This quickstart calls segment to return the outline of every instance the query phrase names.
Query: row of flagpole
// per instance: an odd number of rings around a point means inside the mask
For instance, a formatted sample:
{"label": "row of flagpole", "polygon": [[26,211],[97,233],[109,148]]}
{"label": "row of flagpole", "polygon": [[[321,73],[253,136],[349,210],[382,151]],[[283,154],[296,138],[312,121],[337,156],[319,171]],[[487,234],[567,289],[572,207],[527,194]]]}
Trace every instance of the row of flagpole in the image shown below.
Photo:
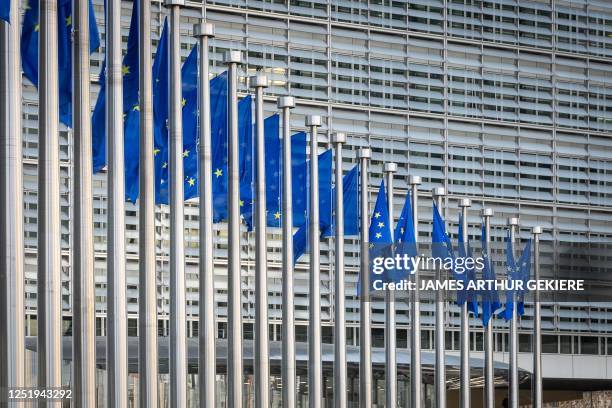
{"label": "row of flagpole", "polygon": [[[40,1],[39,207],[38,262],[39,386],[56,387],[61,386],[61,296],[59,184],[59,145],[56,1]],[[75,0],[74,91],[75,176],[75,212],[73,289],[74,385],[81,406],[95,405],[95,350],[91,158],[91,134],[89,92],[88,7]],[[0,22],[1,94],[13,102],[0,108],[5,130],[1,148],[6,169],[2,182],[2,232],[8,244],[2,246],[3,269],[2,284],[8,299],[3,304],[9,336],[2,344],[2,361],[8,361],[1,377],[8,385],[23,385],[23,287],[23,242],[13,238],[23,236],[22,212],[20,92],[18,45],[18,7],[13,7],[10,24]],[[121,39],[121,1],[109,0],[106,7],[107,35],[106,116],[108,136],[108,300],[108,401],[114,408],[127,405],[127,345],[124,241],[125,237]],[[153,140],[151,78],[150,0],[138,1],[140,30],[139,39],[140,111],[139,328],[140,406],[157,406],[157,316],[154,232]],[[171,242],[170,257],[171,323],[170,338],[170,400],[175,407],[186,406],[186,332],[183,221],[180,47],[180,0],[166,0],[171,10],[170,83],[170,190]],[[229,51],[224,58],[229,67],[228,117],[229,127],[229,191],[228,406],[241,407],[243,399],[242,314],[241,303],[237,69],[241,61],[241,52]],[[202,407],[215,407],[215,320],[213,274],[210,110],[207,103],[200,104],[200,173],[201,185],[200,216],[200,397]],[[269,363],[267,321],[267,280],[263,114],[263,89],[268,85],[265,76],[252,77],[250,84],[256,91],[257,212],[256,293],[256,400],[259,407],[269,406]],[[293,313],[293,250],[290,110],[296,105],[293,97],[280,97],[277,105],[282,114],[283,144],[283,315],[282,358],[283,406],[292,407],[296,405],[295,327]],[[322,118],[310,115],[306,122],[311,134],[310,247],[310,292],[309,371],[310,407],[320,407],[322,395],[321,334],[319,287],[320,283],[318,201],[317,129]],[[336,150],[335,189],[336,278],[335,285],[334,387],[337,408],[346,406],[346,372],[344,287],[342,149],[347,136],[338,132],[331,137]],[[368,168],[372,150],[365,148],[359,150],[361,223],[360,407],[372,406],[372,354],[368,245]],[[414,294],[411,303],[411,407],[420,407],[422,399],[420,352],[420,302]],[[394,304],[390,295],[386,317],[387,406],[397,405]],[[445,406],[443,301],[436,304],[436,406]],[[208,41],[213,35],[213,26],[204,22],[194,28],[201,48],[199,101],[209,101],[208,74]],[[469,407],[469,328],[466,303],[462,306],[461,369],[461,406]],[[511,322],[510,390],[511,408],[518,405],[518,384],[516,311]],[[485,389],[488,407],[494,396],[491,325],[487,325]],[[541,363],[539,355],[539,321],[535,326],[534,400],[541,405]],[[418,199],[420,176],[410,176],[414,233],[418,237]],[[397,167],[390,163],[385,166],[389,187],[388,212],[393,215],[393,174]],[[463,241],[467,243],[467,209],[471,202],[466,198],[459,203],[463,210]],[[539,272],[539,229],[534,229],[536,277]],[[491,212],[484,210],[488,244]],[[509,219],[512,241],[519,220]],[[433,191],[440,208],[444,190]]]}

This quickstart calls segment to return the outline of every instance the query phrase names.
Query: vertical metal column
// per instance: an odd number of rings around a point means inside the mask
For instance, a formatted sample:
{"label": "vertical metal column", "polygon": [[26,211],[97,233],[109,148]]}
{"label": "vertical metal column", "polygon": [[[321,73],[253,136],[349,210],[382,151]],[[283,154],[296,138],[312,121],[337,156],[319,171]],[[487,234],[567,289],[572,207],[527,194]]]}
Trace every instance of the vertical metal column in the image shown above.
{"label": "vertical metal column", "polygon": [[283,159],[282,210],[282,224],[283,246],[282,265],[284,273],[282,287],[282,319],[283,323],[282,334],[282,364],[281,368],[282,384],[282,400],[284,408],[294,408],[296,404],[296,386],[295,335],[294,310],[294,275],[293,252],[292,196],[291,132],[290,117],[290,109],[295,108],[295,101],[293,97],[286,96],[278,98],[278,107],[281,111],[282,122],[283,146],[282,155]]}
{"label": "vertical metal column", "polygon": [[198,161],[199,159],[199,188],[200,192],[199,209],[199,239],[200,243],[199,252],[199,340],[199,393],[206,398],[200,398],[200,408],[216,408],[216,346],[214,271],[213,236],[212,160],[211,118],[210,105],[209,60],[209,39],[214,36],[214,25],[204,21],[194,26],[194,34],[198,39],[198,44],[200,53],[199,64],[199,95],[198,99],[200,116]]}
{"label": "vertical metal column", "polygon": [[139,292],[139,317],[138,321],[139,329],[139,404],[141,408],[157,407],[158,403],[158,358],[157,325],[157,302],[155,228],[155,199],[154,170],[154,146],[152,92],[151,37],[151,0],[139,0],[138,3],[139,11],[139,95],[140,122],[139,135]]}
{"label": "vertical metal column", "polygon": [[255,398],[256,408],[268,408],[270,392],[268,314],[268,287],[267,264],[267,240],[266,229],[267,225],[266,210],[265,138],[264,127],[264,103],[263,96],[264,88],[268,87],[268,79],[264,74],[259,74],[250,78],[250,87],[255,89],[256,96],[255,105],[256,133],[255,137],[256,161],[256,187],[255,210],[256,255],[255,264],[255,293],[255,356],[254,360],[255,382]]}
{"label": "vertical metal column", "polygon": [[335,325],[334,338],[334,355],[333,378],[335,408],[345,408],[347,404],[347,383],[346,338],[345,297],[344,249],[344,222],[343,177],[342,147],[346,140],[346,134],[338,132],[332,135],[331,141],[334,146],[335,174],[335,252],[335,268],[334,297],[335,301],[334,318]]}
{"label": "vertical metal column", "polygon": [[[443,290],[436,291],[435,316],[435,368],[434,372],[435,382],[435,408],[446,408],[446,390],[445,359],[445,327],[444,320],[446,303]],[[441,211],[445,194],[445,187],[437,187],[432,190],[432,196],[435,201],[439,211]],[[443,274],[442,269],[436,269],[436,279],[440,281],[446,278]]]}
{"label": "vertical metal column", "polygon": [[[386,408],[396,408],[397,404],[397,373],[396,350],[396,316],[395,293],[392,289],[385,292],[386,303],[385,324],[385,360],[386,380],[385,384],[386,388]],[[397,164],[390,162],[384,164],[384,171],[387,175],[388,198],[387,199],[391,235],[393,238],[394,232],[393,197],[394,193],[393,182],[393,175],[397,170]]]}
{"label": "vertical metal column", "polygon": [[[10,19],[11,24],[0,21],[0,100],[5,101],[0,106],[0,239],[0,314],[0,332],[4,333],[0,338],[0,384],[7,387],[25,387],[25,345],[24,274],[23,203],[22,148],[21,85],[19,8],[16,3],[11,9]],[[18,408],[19,402],[7,406]],[[7,394],[0,394],[1,399]]]}
{"label": "vertical metal column", "polygon": [[[493,349],[494,345],[493,326],[493,320],[494,316],[491,316],[485,328],[484,345],[485,352],[484,355],[485,359],[484,366],[484,378],[485,408],[495,408],[495,395],[494,372],[494,358]],[[489,208],[483,208],[482,213],[485,225],[485,233],[486,237],[485,248],[483,248],[483,253],[485,253],[488,259],[489,265],[490,271],[493,262],[491,255],[491,251],[490,244],[491,240],[490,233],[491,229],[490,224],[491,217],[494,215],[494,211]]]}
{"label": "vertical metal column", "polygon": [[310,206],[309,229],[310,251],[310,268],[309,291],[310,299],[309,314],[308,349],[308,374],[309,408],[320,408],[322,397],[322,368],[321,345],[321,328],[320,289],[321,282],[320,273],[320,242],[319,219],[319,188],[318,165],[318,140],[317,129],[321,124],[321,117],[317,115],[307,115],[305,123],[310,129]]}
{"label": "vertical metal column", "polygon": [[121,0],[108,0],[106,4],[106,17],[107,31],[106,42],[107,62],[106,89],[107,93],[106,106],[106,120],[108,163],[107,281],[108,317],[107,349],[108,403],[111,408],[127,408],[127,384],[128,378],[126,288],[125,257],[125,204],[123,104],[121,14]]}
{"label": "vertical metal column", "polygon": [[[518,347],[517,319],[516,306],[514,303],[515,299],[513,293],[513,302],[512,319],[510,320],[509,347],[509,396],[510,408],[518,408],[519,389],[518,388],[518,357],[517,355]],[[510,229],[510,237],[512,245],[512,257],[514,257],[514,248],[516,229],[518,226],[519,222],[518,218],[513,217],[508,219],[507,223]]]}
{"label": "vertical metal column", "polygon": [[360,327],[359,336],[360,340],[359,349],[360,353],[359,376],[359,408],[372,408],[372,380],[371,331],[370,289],[369,240],[369,231],[368,170],[368,166],[372,153],[369,148],[361,148],[358,153],[358,157],[360,161],[360,286]]}
{"label": "vertical metal column", "polygon": [[94,284],[93,210],[92,171],[92,148],[90,88],[89,71],[90,71],[89,50],[90,35],[89,30],[89,2],[73,1],[72,7],[74,28],[73,41],[73,99],[74,153],[74,219],[73,228],[74,234],[73,249],[74,257],[73,280],[73,341],[74,385],[75,405],[82,407],[95,407],[95,307]]}
{"label": "vertical metal column", "polygon": [[[537,289],[534,294],[534,313],[533,364],[533,394],[532,401],[534,408],[541,408],[543,403],[542,376],[542,364],[541,355],[542,351],[541,334],[541,315],[540,294]],[[540,280],[540,236],[542,233],[542,226],[534,226],[532,230],[534,245],[534,280]]]}
{"label": "vertical metal column", "polygon": [[238,65],[242,62],[241,51],[228,51],[225,55],[224,61],[228,66],[228,172],[229,192],[228,203],[229,208],[228,243],[228,360],[227,364],[228,372],[228,406],[238,408],[242,406],[243,357],[242,350],[242,308],[240,240],[239,173],[238,99],[237,94],[238,81],[237,76]]}
{"label": "vertical metal column", "polygon": [[[460,408],[470,408],[471,397],[470,394],[470,363],[469,359],[470,349],[470,334],[468,304],[467,298],[461,307],[460,344]],[[468,224],[467,219],[468,213],[468,209],[471,205],[470,199],[465,198],[460,200],[459,205],[462,210],[463,245],[465,246],[466,257],[468,254],[467,250],[468,244]]]}
{"label": "vertical metal column", "polygon": [[[410,312],[410,319],[412,327],[411,336],[411,404],[411,408],[420,408],[422,401],[421,353],[421,338],[420,315],[420,300],[417,288],[411,293],[412,302]],[[414,233],[416,242],[417,253],[418,251],[418,187],[421,183],[421,176],[410,176],[409,183],[411,185],[413,204],[412,208],[413,214]],[[415,268],[414,275],[415,288],[419,287],[419,271]]]}

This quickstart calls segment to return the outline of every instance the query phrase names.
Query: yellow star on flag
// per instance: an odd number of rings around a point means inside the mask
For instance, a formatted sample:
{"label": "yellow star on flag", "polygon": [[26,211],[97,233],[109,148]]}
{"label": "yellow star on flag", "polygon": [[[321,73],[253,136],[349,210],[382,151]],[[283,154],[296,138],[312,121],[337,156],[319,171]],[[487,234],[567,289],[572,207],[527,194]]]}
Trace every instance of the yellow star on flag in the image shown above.
{"label": "yellow star on flag", "polygon": [[122,66],[122,74],[125,75],[131,74],[130,73],[130,67],[126,65]]}
{"label": "yellow star on flag", "polygon": [[380,212],[376,212],[374,216],[374,217],[378,219],[378,218],[382,217],[381,216]]}
{"label": "yellow star on flag", "polygon": [[184,97],[181,101],[181,105],[184,107],[186,104],[186,100]]}
{"label": "yellow star on flag", "polygon": [[68,26],[66,27],[71,26],[72,22],[72,16],[70,15],[68,16],[67,16],[65,20],[65,25]]}
{"label": "yellow star on flag", "polygon": [[376,235],[375,235],[377,239],[380,239],[382,235],[381,233],[376,233]]}
{"label": "yellow star on flag", "polygon": [[154,155],[155,157],[160,151],[160,149],[156,148],[155,147],[153,151]]}
{"label": "yellow star on flag", "polygon": [[189,178],[188,183],[190,186],[194,186],[195,182],[195,180],[192,176],[192,178]]}
{"label": "yellow star on flag", "polygon": [[281,214],[280,212],[276,212],[274,215],[275,219],[280,219],[281,215]]}
{"label": "yellow star on flag", "polygon": [[139,105],[136,105],[133,107],[133,111],[140,111],[140,109]]}
{"label": "yellow star on flag", "polygon": [[379,229],[380,228],[384,227],[384,223],[383,222],[379,222],[378,225]]}
{"label": "yellow star on flag", "polygon": [[40,25],[41,24],[37,23],[34,28],[34,29],[35,32],[39,32],[40,30]]}
{"label": "yellow star on flag", "polygon": [[239,201],[239,206],[242,207],[244,206],[244,201],[242,200]]}
{"label": "yellow star on flag", "polygon": [[217,168],[219,169],[216,169],[214,173],[216,177],[218,177],[222,176],[223,173],[221,169]]}
{"label": "yellow star on flag", "polygon": [[188,157],[190,152],[190,151],[186,149],[183,153],[183,157]]}
{"label": "yellow star on flag", "polygon": [[168,167],[168,162],[164,162],[162,166],[163,169],[164,167],[164,169]]}

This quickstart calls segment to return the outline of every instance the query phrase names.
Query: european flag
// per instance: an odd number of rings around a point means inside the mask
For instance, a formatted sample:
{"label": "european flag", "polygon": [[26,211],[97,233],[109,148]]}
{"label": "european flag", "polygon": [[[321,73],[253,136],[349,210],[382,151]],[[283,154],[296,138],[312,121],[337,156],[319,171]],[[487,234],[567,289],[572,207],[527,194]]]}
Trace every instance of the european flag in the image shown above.
{"label": "european flag", "polygon": [[[139,65],[138,62],[138,8],[136,4],[133,7],[127,45],[127,52],[122,62],[123,85],[124,136],[126,149],[135,142],[138,143],[138,139],[134,140],[132,132],[128,132],[128,124],[125,122],[130,115],[126,114],[131,110],[138,110],[138,91],[139,87],[138,76]],[[104,61],[100,75],[100,89],[92,117],[92,129],[93,167],[94,173],[103,169],[106,165],[106,132],[105,109],[106,98],[105,93],[106,60]],[[131,120],[138,120],[139,115],[132,115]],[[131,123],[129,127],[134,128],[134,123]],[[132,139],[127,139],[129,134]],[[139,128],[137,122],[135,128]],[[135,152],[129,152],[131,156]]]}
{"label": "european flag", "polygon": [[212,182],[213,200],[213,222],[219,222],[228,218],[227,199],[227,185],[228,187],[227,168],[228,129],[227,120],[227,101],[228,97],[227,90],[228,76],[226,71],[211,80],[210,86],[211,110],[211,134],[212,166],[213,178]]}
{"label": "european flag", "polygon": [[[489,320],[501,306],[499,302],[499,297],[496,289],[492,289],[481,294],[482,296],[482,318],[483,326],[487,326]],[[491,281],[496,280],[496,274],[494,268],[494,264],[492,260],[491,255],[486,249],[486,243],[488,239],[485,227],[483,222],[481,237],[481,245],[484,264],[483,273],[483,279]]]}
{"label": "european flag", "polygon": [[[319,178],[319,226],[321,232],[330,226],[331,218],[331,178],[332,156],[331,148],[318,156],[319,162],[318,174]],[[293,239],[294,249],[294,263],[308,250],[309,240],[308,242],[309,221],[309,216],[306,221],[298,230],[294,235]],[[307,183],[308,205],[310,202],[309,196],[310,188],[310,183]],[[310,160],[307,164],[307,174],[310,175]],[[310,213],[310,205],[309,208],[309,215]]]}
{"label": "european flag", "polygon": [[[394,239],[397,244],[396,251],[406,254],[412,258],[417,256],[416,238],[414,230],[412,207],[411,193],[409,192],[406,197],[404,205],[400,216],[396,224],[394,235]],[[414,273],[413,271],[409,270],[404,273],[395,277],[394,281],[407,278],[407,273]]]}
{"label": "european flag", "polygon": [[518,292],[517,301],[517,312],[518,316],[524,316],[524,297],[527,291],[526,286],[527,282],[530,278],[531,260],[531,237],[526,243],[523,251],[519,260],[519,264],[517,265],[518,271],[518,279],[523,280],[523,290]]}
{"label": "european flag", "polygon": [[169,177],[168,142],[169,91],[168,87],[169,69],[168,22],[165,18],[161,35],[158,43],[155,57],[152,69],[153,119],[154,142],[155,194],[155,200],[156,204],[168,204],[169,188],[168,181]]}
{"label": "european flag", "polygon": [[[347,174],[343,176],[343,198],[344,220],[344,232],[345,236],[353,236],[359,234],[359,172],[358,165],[355,165]],[[334,187],[331,194],[332,200],[332,218],[331,225],[322,233],[322,237],[331,237],[335,235],[335,187]]]}
{"label": "european flag", "polygon": [[[58,62],[59,84],[59,103],[60,121],[70,128],[72,124],[72,23],[72,0],[60,0],[57,8],[58,22]],[[34,86],[38,87],[38,57],[39,35],[39,0],[30,0],[26,3],[21,38],[21,49],[22,67],[25,76]],[[95,14],[91,0],[89,0],[89,10],[90,52],[92,53],[100,47],[100,38],[95,19]],[[6,9],[8,12],[9,4],[5,5]]]}
{"label": "european flag", "polygon": [[[282,204],[282,151],[280,139],[272,140],[278,133],[278,127],[277,130],[269,132],[270,138],[266,133],[266,170],[268,226],[280,228],[281,224]],[[298,132],[291,136],[292,176],[292,183],[293,227],[301,227],[306,222],[307,200],[308,196],[306,187],[307,183],[306,152],[306,134],[303,132]]]}
{"label": "european flag", "polygon": [[[184,201],[198,196],[198,183],[197,126],[198,109],[197,66],[197,47],[194,47],[185,61],[181,70],[182,90],[182,112],[183,146],[182,154],[184,178]],[[167,127],[158,126],[158,143],[154,150],[156,177],[156,204],[168,204],[169,200],[168,180],[169,174],[168,169],[169,161],[168,132]],[[163,44],[167,44],[167,37],[162,35]],[[160,101],[161,104],[167,104],[167,101]],[[163,59],[162,55],[158,54]]]}
{"label": "european flag", "polygon": [[[443,265],[447,263],[449,260],[453,262],[456,259],[450,238],[446,231],[445,222],[440,213],[435,203],[433,203],[433,217],[432,240],[432,256],[435,258],[440,259]],[[464,281],[465,285],[465,274],[457,274],[453,268],[453,279]],[[457,304],[459,304],[460,296],[462,294],[458,294]]]}
{"label": "european flag", "polygon": [[[518,273],[515,260],[513,253],[513,246],[510,235],[510,231],[508,228],[507,233],[505,240],[506,242],[506,258],[507,276],[507,280],[511,282],[518,279]],[[513,316],[514,304],[514,298],[515,290],[506,290],[506,302],[504,311],[503,311],[505,320],[507,321],[511,320]]]}
{"label": "european flag", "polygon": [[8,23],[10,23],[10,12],[11,0],[5,0],[1,2],[0,3],[0,19],[4,20]]}
{"label": "european flag", "polygon": [[[458,234],[459,246],[459,257],[464,259],[464,284],[475,281],[475,270],[473,266],[469,268],[465,266],[466,258],[473,258],[469,242],[464,242],[463,237],[463,216],[460,212],[459,219],[459,229]],[[461,305],[467,301],[468,303],[468,310],[472,312],[477,318],[478,314],[478,306],[477,297],[474,291],[466,289],[458,293],[458,304]]]}
{"label": "european flag", "polygon": [[124,135],[125,143],[124,150],[125,194],[126,200],[135,203],[139,194],[139,118],[139,109],[129,109],[124,115]]}
{"label": "european flag", "polygon": [[252,109],[252,98],[250,94],[240,100],[238,107],[239,129],[239,158],[240,202],[240,212],[250,232],[253,228],[253,211],[254,189],[254,155],[253,132]]}

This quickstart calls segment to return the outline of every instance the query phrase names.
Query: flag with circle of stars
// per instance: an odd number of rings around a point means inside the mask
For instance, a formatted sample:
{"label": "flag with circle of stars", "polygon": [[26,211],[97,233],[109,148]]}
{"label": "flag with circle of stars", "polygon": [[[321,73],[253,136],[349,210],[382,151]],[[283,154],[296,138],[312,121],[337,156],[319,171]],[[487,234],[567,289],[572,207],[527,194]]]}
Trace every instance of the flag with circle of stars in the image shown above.
{"label": "flag with circle of stars", "polygon": [[[518,279],[518,272],[516,263],[514,255],[514,246],[511,239],[510,229],[507,229],[506,232],[505,243],[506,241],[506,273],[508,281],[512,281]],[[514,298],[515,292],[512,290],[505,290],[506,296],[505,307],[503,311],[502,311],[504,319],[507,321],[511,320],[513,316],[514,302]]]}
{"label": "flag with circle of stars", "polygon": [[[376,279],[380,279],[380,275],[375,275],[372,271],[372,262],[374,258],[381,256],[390,256],[390,246],[393,242],[391,231],[390,219],[388,210],[387,197],[384,180],[383,178],[380,185],[374,209],[370,219],[369,234],[370,268],[370,288]],[[392,271],[386,271],[384,277],[385,281],[388,281],[389,276]]]}
{"label": "flag with circle of stars", "polygon": [[523,290],[518,292],[517,301],[517,316],[524,316],[524,297],[527,292],[526,285],[527,281],[530,279],[531,261],[531,251],[532,241],[530,237],[526,243],[520,258],[517,266],[518,270],[518,279],[523,280]]}
{"label": "flag with circle of stars", "polygon": [[[435,258],[439,258],[443,260],[449,258],[454,260],[455,256],[450,238],[447,232],[446,233],[445,221],[440,214],[437,205],[433,201],[433,214],[432,237],[432,256]],[[459,280],[463,280],[463,274],[456,274],[454,270],[452,270],[453,279]]]}
{"label": "flag with circle of stars", "polygon": [[[497,290],[493,289],[481,293],[482,318],[483,326],[487,326],[490,319],[501,306]],[[483,221],[481,232],[481,241],[482,255],[484,264],[483,273],[483,279],[488,280],[496,280],[496,275],[492,258],[490,253],[486,250],[487,244],[486,228]]]}
{"label": "flag with circle of stars", "polygon": [[[348,173],[343,176],[343,199],[344,221],[344,236],[354,236],[359,234],[359,166],[355,165]],[[332,201],[332,210],[331,225],[322,233],[322,237],[330,237],[335,236],[335,193],[336,187],[334,186],[331,193]]]}
{"label": "flag with circle of stars", "polygon": [[[68,127],[72,125],[72,6],[72,0],[59,0],[57,6],[58,28],[57,32],[58,44],[58,81],[60,121]],[[39,37],[39,0],[26,0],[24,4],[25,13],[21,36],[21,50],[22,68],[25,76],[34,86],[38,88],[38,59]],[[95,19],[95,14],[91,0],[89,1],[90,54],[100,47],[100,38]],[[3,4],[9,2],[6,0],[2,0]]]}
{"label": "flag with circle of stars", "polygon": [[[122,65],[123,85],[124,134],[130,134],[127,130],[128,126],[134,126],[134,122],[138,120],[139,115],[135,114],[128,114],[132,111],[138,111],[139,70],[138,53],[138,7],[134,6],[132,12],[127,44],[127,51],[123,59]],[[93,172],[98,172],[104,168],[107,163],[106,152],[106,121],[105,116],[106,94],[106,85],[105,81],[106,71],[106,61],[104,61],[102,67],[99,80],[100,89],[92,117]],[[126,200],[130,197],[126,191]],[[139,128],[137,122],[135,128]],[[125,145],[130,144],[126,141]],[[128,119],[132,121],[128,123]]]}
{"label": "flag with circle of stars", "polygon": [[[473,258],[473,256],[469,241],[464,242],[463,237],[463,215],[461,211],[459,214],[458,247],[459,257],[464,259],[469,258]],[[461,305],[467,301],[468,303],[468,310],[472,312],[478,318],[478,305],[476,293],[473,291],[469,291],[466,286],[466,290],[462,291],[458,294],[458,304]],[[473,266],[470,268],[465,267],[464,276],[464,282],[467,283],[475,280],[475,269]]]}

